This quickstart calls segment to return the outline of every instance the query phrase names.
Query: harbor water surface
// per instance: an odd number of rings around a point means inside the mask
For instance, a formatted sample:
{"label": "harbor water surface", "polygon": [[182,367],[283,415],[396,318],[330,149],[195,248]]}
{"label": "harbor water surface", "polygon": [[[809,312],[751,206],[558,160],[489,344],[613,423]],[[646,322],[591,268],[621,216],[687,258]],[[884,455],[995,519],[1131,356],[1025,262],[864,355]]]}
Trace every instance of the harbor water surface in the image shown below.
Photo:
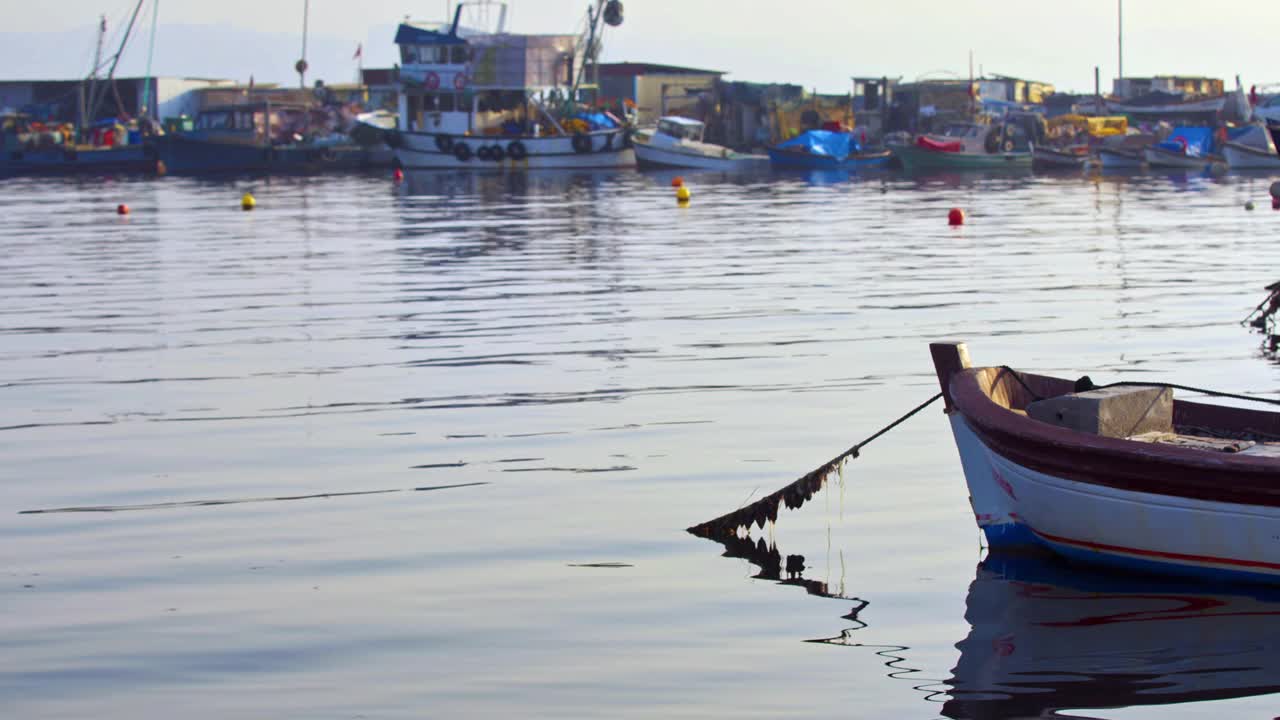
{"label": "harbor water surface", "polygon": [[[1265,208],[1270,177],[902,177],[686,175],[694,200],[679,208],[667,174],[411,175],[398,187],[383,175],[259,180],[29,179],[0,182],[0,707],[11,718],[834,717],[1002,717],[1054,711],[1105,718],[1274,717],[1278,689],[1246,679],[1280,675],[1280,602],[1257,589],[1181,588],[1057,567],[985,566],[955,447],[938,405],[869,445],[824,492],[735,550],[687,534],[684,529],[786,485],[937,392],[926,343],[964,338],[975,361],[1105,382],[1146,378],[1276,397],[1280,371],[1241,322],[1280,268],[1279,215]],[[1151,618],[1138,633],[1115,621],[1086,640],[1027,621],[1046,593],[1067,602],[1066,617],[1092,618],[1092,599],[1158,592],[1188,612]],[[1003,688],[981,684],[1007,661],[1037,672]],[[1250,612],[1205,616],[1202,607],[1244,596]],[[946,226],[951,206],[969,211],[964,228]],[[254,212],[239,210],[246,189],[258,197]],[[1001,704],[1033,687],[1035,699]],[[1171,690],[1160,674],[1181,669]]]}

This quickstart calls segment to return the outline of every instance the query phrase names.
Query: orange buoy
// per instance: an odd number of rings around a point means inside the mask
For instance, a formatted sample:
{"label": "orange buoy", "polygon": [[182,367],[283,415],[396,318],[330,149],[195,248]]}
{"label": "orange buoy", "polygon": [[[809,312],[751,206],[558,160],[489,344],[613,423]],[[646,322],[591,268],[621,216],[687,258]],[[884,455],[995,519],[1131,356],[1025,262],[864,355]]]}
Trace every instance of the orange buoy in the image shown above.
{"label": "orange buoy", "polygon": [[399,183],[403,182],[404,178],[404,174],[401,168],[396,168],[393,173],[393,179],[395,183]]}
{"label": "orange buoy", "polygon": [[116,210],[118,215],[127,215],[130,213],[130,209],[128,205],[123,203],[118,205]]}
{"label": "orange buoy", "polygon": [[671,180],[671,187],[675,188],[679,188],[684,185],[684,181],[681,176],[677,176]]}

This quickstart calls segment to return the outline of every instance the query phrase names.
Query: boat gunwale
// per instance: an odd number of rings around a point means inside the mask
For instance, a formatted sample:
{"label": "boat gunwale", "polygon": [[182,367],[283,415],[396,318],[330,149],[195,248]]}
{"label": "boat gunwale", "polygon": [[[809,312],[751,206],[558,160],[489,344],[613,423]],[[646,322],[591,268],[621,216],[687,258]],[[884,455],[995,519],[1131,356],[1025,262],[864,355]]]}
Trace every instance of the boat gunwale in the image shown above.
{"label": "boat gunwale", "polygon": [[[979,380],[982,373],[996,371],[991,388],[1007,383],[1002,391],[1020,396],[1027,391],[999,368],[970,368],[958,371],[951,379],[948,393],[953,405],[987,448],[1016,463],[1064,479],[1146,493],[1248,505],[1280,507],[1280,460],[1271,458],[1230,453],[1097,436],[1048,424],[1019,414],[995,401]],[[1280,413],[1174,400],[1174,426],[1201,426],[1236,432],[1275,432],[1280,426]],[[1044,397],[1073,392],[1074,382],[1065,379],[1017,372],[1017,377]]]}

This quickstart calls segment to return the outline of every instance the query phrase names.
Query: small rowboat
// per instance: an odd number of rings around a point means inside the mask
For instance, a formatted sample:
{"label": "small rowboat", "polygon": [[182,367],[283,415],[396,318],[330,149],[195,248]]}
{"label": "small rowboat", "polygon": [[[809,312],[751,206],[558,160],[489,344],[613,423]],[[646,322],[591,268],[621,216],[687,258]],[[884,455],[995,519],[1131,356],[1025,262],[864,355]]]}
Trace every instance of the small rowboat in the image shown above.
{"label": "small rowboat", "polygon": [[934,343],[931,350],[977,521],[992,548],[1039,544],[1069,559],[1139,570],[1220,579],[1280,583],[1280,413],[1172,399],[1171,386],[1152,385],[1087,389],[1091,383],[1023,373],[1003,367],[972,368],[963,343]]}
{"label": "small rowboat", "polygon": [[1067,148],[1035,147],[1033,151],[1033,166],[1042,169],[1071,169],[1078,170],[1083,168],[1090,158],[1087,145]]}

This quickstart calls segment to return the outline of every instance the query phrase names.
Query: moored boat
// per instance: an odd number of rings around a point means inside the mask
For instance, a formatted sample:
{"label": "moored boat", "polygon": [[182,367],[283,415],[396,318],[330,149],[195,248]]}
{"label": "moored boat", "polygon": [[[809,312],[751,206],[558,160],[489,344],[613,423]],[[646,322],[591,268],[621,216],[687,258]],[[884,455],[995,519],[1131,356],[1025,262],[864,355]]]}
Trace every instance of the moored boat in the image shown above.
{"label": "moored boat", "polygon": [[931,169],[964,170],[1030,170],[1033,158],[1032,149],[1025,135],[1015,125],[1001,125],[987,126],[965,123],[957,123],[947,127],[942,135],[924,135],[917,137],[913,143],[893,147],[893,154],[898,157],[907,172]]}
{"label": "moored boat", "polygon": [[1098,149],[1097,153],[1101,166],[1105,169],[1140,169],[1146,163],[1142,148],[1109,147],[1103,146]]}
{"label": "moored boat", "polygon": [[594,64],[603,23],[617,26],[623,19],[619,0],[595,0],[586,35],[520,35],[503,32],[467,31],[459,26],[463,4],[458,5],[451,26],[433,29],[400,24],[395,40],[401,53],[399,127],[387,133],[387,142],[395,151],[397,163],[408,169],[479,169],[608,168],[635,166],[636,158],[632,145],[632,129],[628,120],[602,110],[591,110],[581,103],[588,88],[584,69]]}
{"label": "moored boat", "polygon": [[1252,170],[1262,169],[1269,170],[1280,170],[1280,157],[1270,128],[1261,124],[1253,124],[1230,134],[1228,141],[1223,144],[1222,154],[1231,169]]}
{"label": "moored boat", "polygon": [[329,124],[334,121],[325,109],[265,102],[207,107],[197,114],[191,130],[171,132],[158,139],[159,155],[169,172],[183,174],[230,172],[313,172],[364,167],[369,164],[370,152],[356,144]]}
{"label": "moored boat", "polygon": [[1224,162],[1222,156],[1213,154],[1213,132],[1211,128],[1203,127],[1177,127],[1166,140],[1144,148],[1144,158],[1149,166],[1154,167],[1175,168],[1193,170],[1204,170],[1216,162]]}
{"label": "moored boat", "polygon": [[794,138],[769,148],[768,160],[774,167],[813,170],[852,170],[887,166],[893,155],[889,150],[865,151],[851,133],[828,130],[808,130]]}
{"label": "moored boat", "polygon": [[1082,169],[1090,158],[1087,146],[1073,146],[1064,148],[1036,147],[1033,151],[1033,164],[1042,169]]}
{"label": "moored boat", "polygon": [[661,118],[655,128],[638,130],[633,137],[636,160],[643,167],[693,168],[720,171],[744,170],[766,166],[769,160],[768,156],[740,153],[725,147],[704,142],[705,124],[689,118],[671,116]]}
{"label": "moored boat", "polygon": [[1280,445],[1280,413],[1172,399],[1172,388],[1155,384],[1086,390],[1092,383],[1024,373],[1004,367],[972,368],[963,343],[934,343],[931,351],[978,523],[993,549],[1028,544],[1046,547],[1066,558],[1145,571],[1276,583],[1280,575]]}

